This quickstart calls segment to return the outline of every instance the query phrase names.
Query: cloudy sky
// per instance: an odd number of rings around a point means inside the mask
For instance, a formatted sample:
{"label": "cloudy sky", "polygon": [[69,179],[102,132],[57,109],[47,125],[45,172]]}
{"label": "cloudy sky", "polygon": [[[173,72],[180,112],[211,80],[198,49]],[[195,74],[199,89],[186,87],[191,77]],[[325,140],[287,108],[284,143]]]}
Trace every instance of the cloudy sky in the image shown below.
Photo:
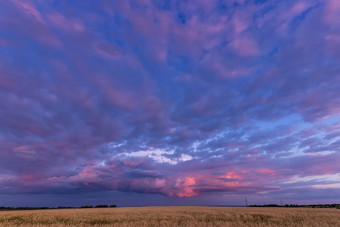
{"label": "cloudy sky", "polygon": [[245,196],[249,204],[278,203],[340,203],[340,0],[289,0],[285,1],[263,0],[99,0],[68,1],[64,0],[0,0],[0,205],[19,206],[53,206],[115,203],[121,206],[148,205],[245,205]]}

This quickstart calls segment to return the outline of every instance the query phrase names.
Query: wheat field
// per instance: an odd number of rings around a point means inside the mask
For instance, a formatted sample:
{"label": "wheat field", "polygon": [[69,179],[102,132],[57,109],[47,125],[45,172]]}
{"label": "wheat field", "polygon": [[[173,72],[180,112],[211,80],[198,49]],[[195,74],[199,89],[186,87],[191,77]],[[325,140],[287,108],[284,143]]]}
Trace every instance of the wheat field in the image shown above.
{"label": "wheat field", "polygon": [[340,226],[340,210],[328,208],[286,208],[234,207],[130,207],[126,208],[103,208],[81,209],[40,210],[22,211],[0,211],[0,226],[101,226],[172,226],[193,226],[197,227],[202,226],[333,226]]}

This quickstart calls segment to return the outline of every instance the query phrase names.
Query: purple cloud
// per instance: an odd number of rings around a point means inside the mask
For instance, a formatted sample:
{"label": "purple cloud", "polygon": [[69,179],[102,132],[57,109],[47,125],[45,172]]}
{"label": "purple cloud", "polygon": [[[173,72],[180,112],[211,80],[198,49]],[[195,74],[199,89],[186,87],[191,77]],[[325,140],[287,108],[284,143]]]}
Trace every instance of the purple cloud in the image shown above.
{"label": "purple cloud", "polygon": [[[48,194],[52,205],[57,196],[92,193],[99,202],[106,193],[121,194],[126,198],[137,195],[136,204],[155,204],[164,199],[164,204],[195,204],[220,203],[221,194],[225,204],[242,204],[245,194],[256,202],[272,201],[280,197],[292,203],[339,201],[339,190],[340,109],[339,40],[340,34],[339,5],[336,0],[292,1],[278,2],[262,1],[106,1],[74,3],[55,1],[43,2],[14,0],[0,3],[0,195],[21,194],[24,205],[36,194]],[[121,204],[134,205],[132,200],[127,200]]]}

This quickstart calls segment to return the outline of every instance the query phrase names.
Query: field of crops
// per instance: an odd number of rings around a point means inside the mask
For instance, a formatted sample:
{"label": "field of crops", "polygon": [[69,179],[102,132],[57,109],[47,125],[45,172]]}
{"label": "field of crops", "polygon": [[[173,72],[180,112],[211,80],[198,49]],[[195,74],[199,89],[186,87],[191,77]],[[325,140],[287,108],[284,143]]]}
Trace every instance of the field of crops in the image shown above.
{"label": "field of crops", "polygon": [[256,207],[252,208],[238,207],[131,207],[127,208],[108,208],[74,209],[44,210],[20,211],[0,211],[0,226],[104,226],[186,226],[193,226],[197,227],[202,226],[333,226],[340,226],[340,209],[322,208],[270,208]]}

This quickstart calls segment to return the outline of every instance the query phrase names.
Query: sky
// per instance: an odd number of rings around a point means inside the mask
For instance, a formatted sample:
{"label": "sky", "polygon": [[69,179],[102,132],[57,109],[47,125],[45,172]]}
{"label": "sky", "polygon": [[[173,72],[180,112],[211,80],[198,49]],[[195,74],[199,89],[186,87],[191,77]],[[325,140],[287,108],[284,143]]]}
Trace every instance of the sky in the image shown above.
{"label": "sky", "polygon": [[334,0],[138,0],[84,0],[80,1],[54,0],[0,0],[0,206],[77,206],[91,204],[115,204],[121,206],[172,205],[245,205],[245,197],[249,204],[285,204],[340,203],[340,0]]}

